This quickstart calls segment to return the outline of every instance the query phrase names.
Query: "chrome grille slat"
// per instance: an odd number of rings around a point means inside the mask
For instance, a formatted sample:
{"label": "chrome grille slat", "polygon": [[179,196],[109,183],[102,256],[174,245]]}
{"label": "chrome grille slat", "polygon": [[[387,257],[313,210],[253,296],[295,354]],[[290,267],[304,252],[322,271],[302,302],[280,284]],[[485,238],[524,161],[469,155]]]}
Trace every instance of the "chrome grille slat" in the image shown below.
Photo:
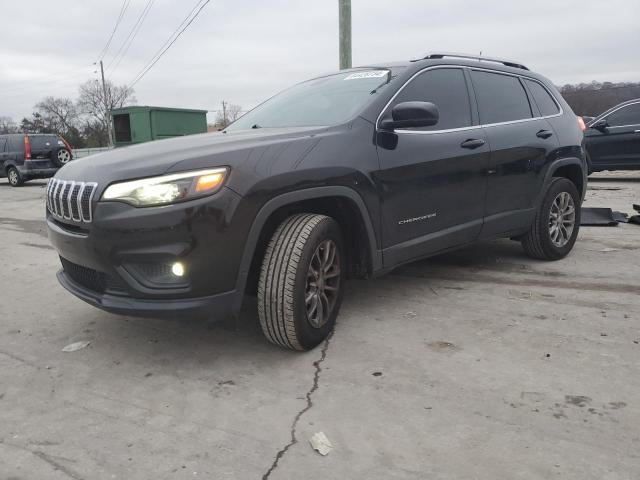
{"label": "chrome grille slat", "polygon": [[91,182],[67,181],[53,178],[50,181],[46,191],[46,205],[49,212],[54,216],[61,219],[70,220],[77,222],[90,223],[92,220],[92,204],[93,196],[97,187],[97,183]]}

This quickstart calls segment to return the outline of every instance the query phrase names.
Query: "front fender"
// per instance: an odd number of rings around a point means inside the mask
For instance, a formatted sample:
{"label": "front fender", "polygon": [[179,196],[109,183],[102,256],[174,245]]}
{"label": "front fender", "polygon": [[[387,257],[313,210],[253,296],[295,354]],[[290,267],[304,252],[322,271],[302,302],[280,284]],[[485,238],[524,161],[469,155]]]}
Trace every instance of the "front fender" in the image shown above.
{"label": "front fender", "polygon": [[298,202],[326,197],[342,197],[351,201],[357,206],[365,226],[368,242],[367,247],[371,255],[372,265],[372,270],[376,271],[382,268],[382,255],[377,246],[376,238],[370,214],[361,196],[354,190],[345,186],[327,186],[323,187],[316,187],[284,193],[269,200],[260,209],[252,222],[241,259],[236,285],[237,296],[233,309],[235,313],[239,312],[253,258],[261,232],[270,216],[281,207]]}

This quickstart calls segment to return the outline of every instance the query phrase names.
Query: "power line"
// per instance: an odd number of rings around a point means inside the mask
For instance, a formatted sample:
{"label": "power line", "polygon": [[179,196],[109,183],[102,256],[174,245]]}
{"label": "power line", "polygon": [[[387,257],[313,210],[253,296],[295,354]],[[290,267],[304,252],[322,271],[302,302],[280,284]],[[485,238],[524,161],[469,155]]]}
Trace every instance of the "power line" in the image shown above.
{"label": "power line", "polygon": [[133,42],[146,18],[155,0],[148,0],[145,6],[125,40],[109,63],[106,68],[108,70],[115,61],[120,56],[113,70],[115,70],[122,60]]}
{"label": "power line", "polygon": [[198,0],[195,5],[183,20],[162,45],[154,54],[151,58],[134,78],[134,79],[152,63],[153,61],[169,43],[179,30],[188,20],[191,17],[203,0]]}
{"label": "power line", "polygon": [[120,10],[119,14],[112,32],[108,40],[103,48],[100,53],[96,62],[103,59],[107,52],[110,46],[115,34],[117,29],[120,24],[129,5],[130,0],[124,0],[123,4]]}
{"label": "power line", "polygon": [[175,35],[169,43],[165,42],[166,47],[158,54],[155,55],[152,60],[134,79],[128,86],[127,88],[131,88],[146,75],[147,72],[152,68],[177,40],[181,35],[193,22],[204,8],[211,0],[205,0],[199,7],[189,20],[189,17],[196,8],[197,6],[190,12],[180,25],[184,25],[182,29]]}

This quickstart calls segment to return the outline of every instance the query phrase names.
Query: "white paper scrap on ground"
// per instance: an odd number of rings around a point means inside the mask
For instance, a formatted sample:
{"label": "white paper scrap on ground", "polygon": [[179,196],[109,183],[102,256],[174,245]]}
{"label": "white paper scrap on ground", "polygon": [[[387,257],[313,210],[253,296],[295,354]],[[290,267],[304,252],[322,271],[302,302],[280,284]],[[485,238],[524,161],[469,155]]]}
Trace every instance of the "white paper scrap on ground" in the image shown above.
{"label": "white paper scrap on ground", "polygon": [[328,455],[333,448],[333,446],[326,436],[323,432],[317,432],[309,440],[312,447],[314,449],[319,453],[324,456]]}
{"label": "white paper scrap on ground", "polygon": [[79,341],[81,342],[76,342],[68,345],[63,348],[62,351],[68,353],[77,351],[82,349],[86,347],[90,344],[90,341]]}

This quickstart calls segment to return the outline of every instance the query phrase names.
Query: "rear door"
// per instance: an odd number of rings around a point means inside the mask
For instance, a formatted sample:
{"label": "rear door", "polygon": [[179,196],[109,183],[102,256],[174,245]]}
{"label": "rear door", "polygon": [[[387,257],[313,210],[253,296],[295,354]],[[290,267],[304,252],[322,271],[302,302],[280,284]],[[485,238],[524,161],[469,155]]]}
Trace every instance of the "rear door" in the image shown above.
{"label": "rear door", "polygon": [[530,224],[534,211],[534,206],[542,179],[546,160],[559,145],[557,138],[549,122],[541,116],[536,106],[533,106],[522,80],[519,76],[500,72],[481,69],[471,69],[470,72],[475,93],[479,117],[491,147],[491,155],[487,187],[484,226],[482,232],[484,238],[525,228]]}
{"label": "rear door", "polygon": [[606,168],[625,168],[640,167],[640,101],[623,106],[606,116],[607,127],[602,131],[590,127],[585,134],[587,138],[587,147],[590,159],[594,166]]}
{"label": "rear door", "polygon": [[0,136],[0,168],[2,171],[1,170],[0,174],[4,174],[4,161],[8,158],[7,147],[8,140],[8,136]]}
{"label": "rear door", "polygon": [[385,266],[390,266],[475,240],[481,230],[486,186],[486,171],[489,159],[489,148],[482,128],[478,126],[471,104],[468,81],[463,69],[455,67],[438,67],[424,70],[412,78],[399,91],[381,115],[381,120],[389,116],[392,108],[399,103],[411,101],[433,102],[439,108],[439,122],[434,126],[415,129],[398,129],[393,132],[378,131],[377,135],[380,170],[375,176],[382,195],[382,212],[384,259]]}

